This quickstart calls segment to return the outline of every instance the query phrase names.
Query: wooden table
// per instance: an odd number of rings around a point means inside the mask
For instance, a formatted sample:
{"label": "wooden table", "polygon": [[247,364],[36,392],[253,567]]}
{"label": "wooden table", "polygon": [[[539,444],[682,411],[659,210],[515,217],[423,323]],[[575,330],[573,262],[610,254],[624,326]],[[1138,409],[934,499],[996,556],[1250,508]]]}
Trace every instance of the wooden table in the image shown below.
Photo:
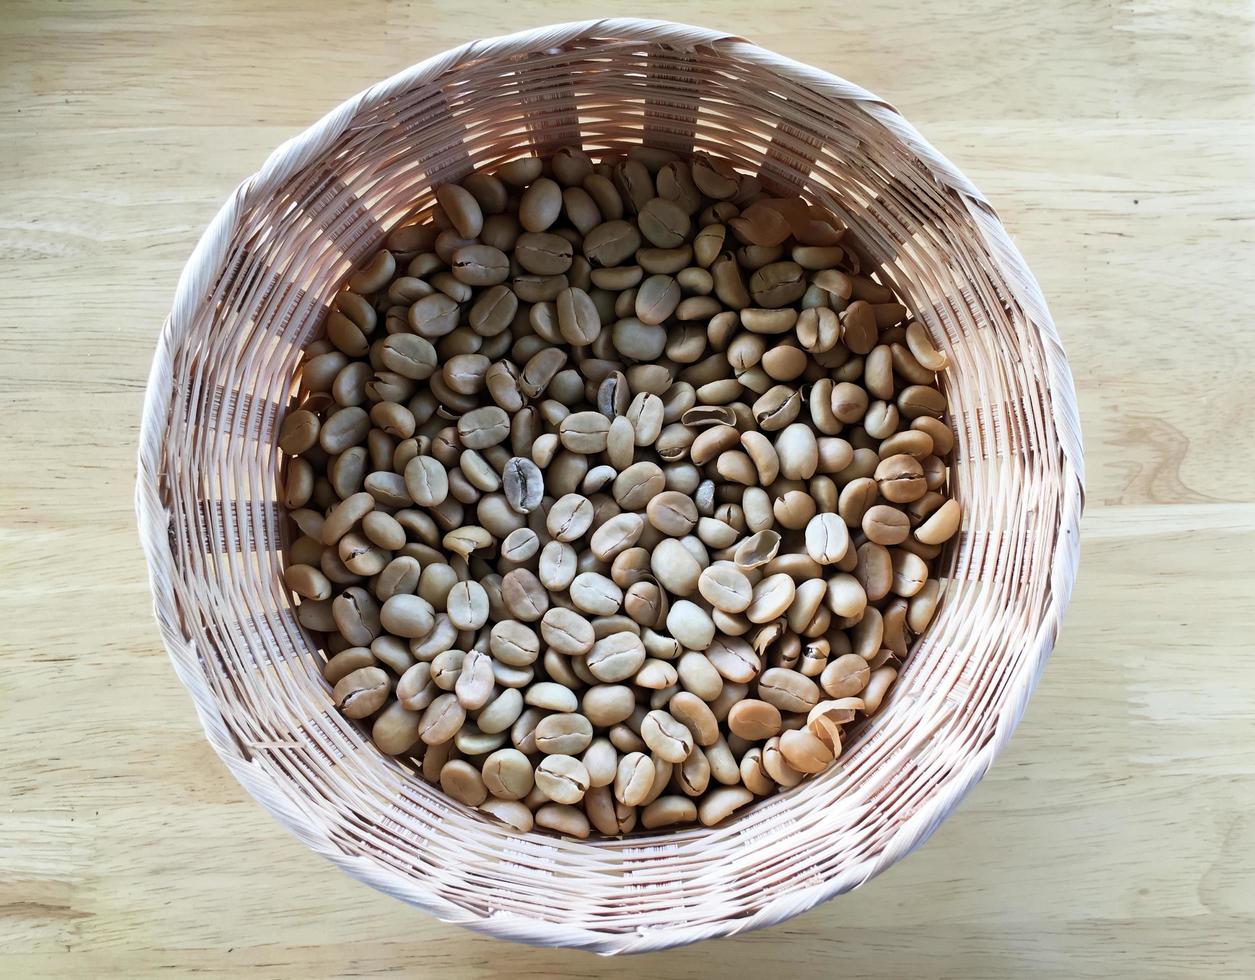
{"label": "wooden table", "polygon": [[6,0],[0,9],[0,399],[5,423],[0,433],[0,736],[0,977],[279,976],[648,977],[1248,977],[1255,974],[1255,642],[1255,330],[1248,307],[1255,257],[1255,28],[1249,3],[1022,3],[1000,0],[866,5],[750,2],[601,4],[605,14],[657,15],[724,28],[862,83],[893,102],[994,199],[1050,298],[1078,379],[1089,462],[1082,569],[1064,635],[1013,744],[990,775],[924,849],[863,889],[770,931],[623,962],[510,946],[443,925],[349,879],[305,851],[240,790],[211,753],[158,642],[132,516],[133,459],[145,372],[180,267],[221,200],[273,147],[370,82],[464,40],[585,15],[573,0],[472,3],[70,2]]}

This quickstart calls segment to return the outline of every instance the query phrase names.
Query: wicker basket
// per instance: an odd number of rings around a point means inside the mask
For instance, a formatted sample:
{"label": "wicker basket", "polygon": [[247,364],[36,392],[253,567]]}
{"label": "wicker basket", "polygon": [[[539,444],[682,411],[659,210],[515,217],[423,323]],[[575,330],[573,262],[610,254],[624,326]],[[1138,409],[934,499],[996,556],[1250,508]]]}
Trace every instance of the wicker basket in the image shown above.
{"label": "wicker basket", "polygon": [[[849,82],[713,31],[654,21],[608,20],[558,26],[476,43],[436,56],[356,96],[278,150],[232,195],[202,237],[183,273],[156,352],[144,409],[137,504],[159,623],[176,670],[191,693],[210,742],[243,786],[301,840],[354,876],[447,920],[512,940],[617,953],[658,949],[777,923],[868,880],[922,843],[989,767],[1017,723],[1053,643],[1074,580],[1082,499],[1082,457],[1073,382],[1038,285],[984,197],[890,106]],[[280,578],[285,525],[277,501],[277,424],[291,396],[297,360],[349,268],[373,251],[396,222],[432,201],[432,186],[520,155],[577,143],[596,155],[640,143],[723,156],[773,189],[806,194],[840,214],[861,243],[863,264],[898,291],[954,362],[944,378],[958,440],[953,478],[966,526],[943,559],[944,602],[887,702],[833,769],[714,828],[587,843],[515,832],[449,799],[373,748],[361,728],[334,710],[314,646],[298,624]]]}

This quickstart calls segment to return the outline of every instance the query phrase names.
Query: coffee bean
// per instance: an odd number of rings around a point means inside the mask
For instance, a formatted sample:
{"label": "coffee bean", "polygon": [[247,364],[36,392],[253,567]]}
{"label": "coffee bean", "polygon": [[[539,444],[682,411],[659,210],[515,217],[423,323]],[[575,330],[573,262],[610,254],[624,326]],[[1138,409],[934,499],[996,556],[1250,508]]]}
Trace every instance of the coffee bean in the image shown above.
{"label": "coffee bean", "polygon": [[733,706],[728,716],[728,727],[733,734],[748,741],[762,741],[780,733],[782,724],[780,710],[773,704],[762,700],[748,699],[739,702]]}
{"label": "coffee bean", "polygon": [[494,658],[507,665],[521,667],[535,663],[540,651],[539,641],[534,631],[523,623],[515,620],[504,620],[496,623],[490,631],[489,648]]}
{"label": "coffee bean", "polygon": [[576,540],[584,535],[591,525],[593,516],[593,507],[587,498],[575,493],[568,493],[553,504],[546,518],[546,526],[550,534],[559,542],[567,542]]}
{"label": "coffee bean", "polygon": [[805,533],[806,552],[813,560],[824,565],[835,564],[843,558],[849,548],[850,538],[845,522],[839,514],[825,513],[814,517],[808,522]]}
{"label": "coffee bean", "polygon": [[513,748],[502,748],[490,754],[484,761],[481,773],[485,786],[492,795],[501,800],[520,800],[527,796],[534,784],[534,773],[532,765],[525,754]]}
{"label": "coffee bean", "polygon": [[536,622],[540,620],[549,607],[548,593],[533,573],[526,569],[515,569],[502,577],[502,598],[507,608],[514,617],[523,622]]}
{"label": "coffee bean", "polygon": [[864,514],[861,527],[868,540],[881,545],[896,545],[906,540],[910,533],[910,519],[906,513],[894,507],[886,505],[879,505],[869,508]]}
{"label": "coffee bean", "polygon": [[809,730],[786,730],[780,734],[780,751],[787,763],[798,772],[807,773],[821,773],[833,760],[833,750]]}
{"label": "coffee bean", "polygon": [[619,761],[613,786],[614,797],[621,803],[628,806],[641,805],[646,799],[652,787],[655,774],[652,762],[648,756],[639,751],[626,753]]}
{"label": "coffee bean", "polygon": [[583,243],[584,254],[595,267],[609,267],[622,265],[641,245],[641,233],[634,224],[623,220],[609,220],[594,228],[585,235]]}
{"label": "coffee bean", "polygon": [[882,667],[873,671],[866,687],[862,693],[865,713],[869,716],[878,711],[885,696],[890,686],[897,676],[897,671],[890,667]]}
{"label": "coffee bean", "polygon": [[630,633],[616,633],[597,641],[587,655],[587,665],[590,672],[599,682],[612,684],[631,678],[645,661],[645,650],[641,639]]}
{"label": "coffee bean", "polygon": [[348,674],[336,683],[332,693],[335,704],[349,718],[361,718],[369,716],[383,706],[389,694],[391,685],[387,673],[378,667],[363,667]]}
{"label": "coffee bean", "polygon": [[544,490],[544,477],[539,467],[529,459],[515,456],[508,461],[503,472],[502,483],[506,500],[512,510],[521,514],[529,514],[539,506],[543,498]]}
{"label": "coffee bean", "polygon": [[611,561],[619,554],[634,545],[641,536],[645,525],[644,521],[639,515],[627,513],[613,517],[600,526],[590,537],[590,550],[598,558],[604,561]]}
{"label": "coffee bean", "polygon": [[693,734],[681,723],[665,711],[655,710],[646,714],[641,724],[641,736],[657,757],[667,762],[676,763],[683,762],[694,750]]}
{"label": "coffee bean", "polygon": [[814,681],[797,671],[780,668],[771,668],[764,672],[758,682],[759,697],[783,711],[790,712],[807,712],[819,701],[820,691]]}
{"label": "coffee bean", "polygon": [[501,557],[513,562],[525,562],[537,554],[540,549],[540,540],[537,534],[529,528],[523,527],[511,531],[502,541],[500,547]]}
{"label": "coffee bean", "polygon": [[698,580],[698,589],[704,599],[717,609],[730,613],[739,613],[744,611],[751,605],[752,587],[748,578],[733,562],[721,561],[714,563],[702,571]]}
{"label": "coffee bean", "polygon": [[706,826],[714,826],[723,822],[736,810],[752,801],[754,795],[749,789],[739,786],[724,786],[707,793],[698,804],[698,816],[701,823]]}
{"label": "coffee bean", "polygon": [[588,620],[572,610],[560,607],[555,607],[548,610],[542,618],[540,625],[541,636],[550,648],[565,656],[575,656],[587,653],[593,646],[595,639],[594,631]]}
{"label": "coffee bean", "polygon": [[814,430],[804,423],[794,423],[785,427],[776,438],[774,448],[779,461],[780,476],[790,480],[806,480],[814,475],[818,466],[818,447]]}
{"label": "coffee bean", "polygon": [[782,539],[777,532],[770,530],[762,530],[745,539],[738,545],[734,555],[735,564],[743,569],[754,569],[764,565],[776,557]]}
{"label": "coffee bean", "polygon": [[957,501],[949,500],[944,503],[923,523],[915,530],[915,538],[923,544],[940,544],[950,539],[958,530],[961,518],[961,508]]}
{"label": "coffee bean", "polygon": [[536,745],[541,752],[552,755],[557,754],[576,756],[591,745],[593,737],[593,725],[583,714],[573,713],[550,714],[539,722],[535,731]]}
{"label": "coffee bean", "polygon": [[585,455],[597,454],[606,450],[610,421],[600,412],[588,411],[567,415],[562,421],[559,427],[559,439],[568,450]]}
{"label": "coffee bean", "polygon": [[459,582],[453,586],[446,599],[447,613],[452,623],[460,630],[474,630],[484,625],[487,620],[489,611],[487,594],[482,585],[476,582]]}
{"label": "coffee bean", "polygon": [[[575,711],[578,705],[575,694],[567,687],[553,682],[539,682],[529,686],[524,695],[525,703],[537,708],[566,713]],[[537,717],[532,727],[531,744],[534,748],[534,725],[540,723]]]}
{"label": "coffee bean", "polygon": [[642,235],[653,244],[661,248],[673,248],[682,244],[690,233],[691,223],[689,216],[679,205],[666,199],[655,197],[644,204],[638,216],[638,222]]}
{"label": "coffee bean", "polygon": [[435,698],[424,711],[420,720],[419,731],[420,739],[429,746],[450,743],[465,722],[465,709],[453,693],[445,693]]}
{"label": "coffee bean", "polygon": [[677,600],[671,607],[666,620],[668,632],[689,650],[706,650],[712,643],[715,633],[715,626],[709,615],[699,606],[689,600]]}
{"label": "coffee bean", "polygon": [[616,478],[613,485],[614,500],[622,507],[632,510],[644,509],[651,500],[664,489],[666,480],[659,465],[646,461],[642,461],[626,468]]}

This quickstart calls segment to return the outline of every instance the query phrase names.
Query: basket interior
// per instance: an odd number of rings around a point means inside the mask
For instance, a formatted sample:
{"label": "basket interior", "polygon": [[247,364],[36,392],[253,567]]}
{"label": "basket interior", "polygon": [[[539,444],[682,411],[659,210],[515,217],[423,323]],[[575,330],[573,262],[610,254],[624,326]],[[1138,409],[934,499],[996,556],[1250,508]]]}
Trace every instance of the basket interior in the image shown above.
{"label": "basket interior", "polygon": [[[1062,507],[1061,461],[1041,340],[1008,290],[961,200],[907,149],[854,103],[824,97],[723,46],[700,45],[687,49],[595,36],[527,56],[485,54],[361,111],[333,147],[241,214],[231,235],[226,262],[173,351],[173,399],[163,454],[163,489],[171,521],[175,597],[211,712],[218,712],[232,742],[223,751],[271,784],[269,804],[314,848],[336,857],[375,885],[464,923],[509,914],[579,932],[587,946],[662,931],[694,938],[815,893],[849,888],[894,858],[902,825],[933,800],[957,795],[958,772],[1019,712],[1035,665]],[[642,142],[684,153],[697,149],[722,157],[780,191],[797,191],[833,209],[853,230],[868,268],[896,290],[954,362],[944,379],[957,441],[952,482],[965,511],[964,527],[943,560],[943,604],[880,712],[830,771],[743,811],[722,827],[587,843],[516,833],[446,797],[371,746],[362,729],[333,709],[318,654],[296,620],[281,581],[283,522],[277,499],[277,426],[290,397],[300,350],[317,328],[346,271],[380,245],[388,229],[432,203],[432,186],[514,157],[575,144],[596,156]]]}

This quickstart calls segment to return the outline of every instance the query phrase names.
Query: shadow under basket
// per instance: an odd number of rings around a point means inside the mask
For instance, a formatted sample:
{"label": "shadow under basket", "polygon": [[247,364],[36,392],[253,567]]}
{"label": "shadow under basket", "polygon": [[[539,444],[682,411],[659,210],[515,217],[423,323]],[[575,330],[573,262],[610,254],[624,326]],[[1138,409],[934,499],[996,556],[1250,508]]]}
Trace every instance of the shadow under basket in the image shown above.
{"label": "shadow under basket", "polygon": [[[143,415],[137,506],[159,622],[174,666],[192,696],[209,741],[242,785],[304,843],[362,881],[451,922],[510,940],[612,953],[648,951],[751,930],[789,918],[876,875],[925,841],[1005,747],[1050,653],[1075,576],[1084,479],[1075,393],[1066,358],[1036,282],[984,196],[889,105],[851,83],[714,31],[654,21],[608,20],[557,26],[470,44],[432,58],[353,97],[275,153],[236,190],[205,232],[183,272],[153,363]],[[942,604],[884,705],[828,772],[741,811],[720,827],[580,842],[540,833],[522,835],[452,800],[373,747],[361,728],[335,711],[314,641],[298,624],[282,579],[283,514],[278,499],[278,423],[291,397],[300,354],[350,269],[378,248],[390,228],[433,203],[432,187],[520,156],[580,145],[595,157],[642,144],[721,157],[780,193],[799,193],[830,208],[850,227],[865,269],[894,288],[953,364],[942,379],[957,440],[950,480],[965,513],[963,529],[942,557]]]}

